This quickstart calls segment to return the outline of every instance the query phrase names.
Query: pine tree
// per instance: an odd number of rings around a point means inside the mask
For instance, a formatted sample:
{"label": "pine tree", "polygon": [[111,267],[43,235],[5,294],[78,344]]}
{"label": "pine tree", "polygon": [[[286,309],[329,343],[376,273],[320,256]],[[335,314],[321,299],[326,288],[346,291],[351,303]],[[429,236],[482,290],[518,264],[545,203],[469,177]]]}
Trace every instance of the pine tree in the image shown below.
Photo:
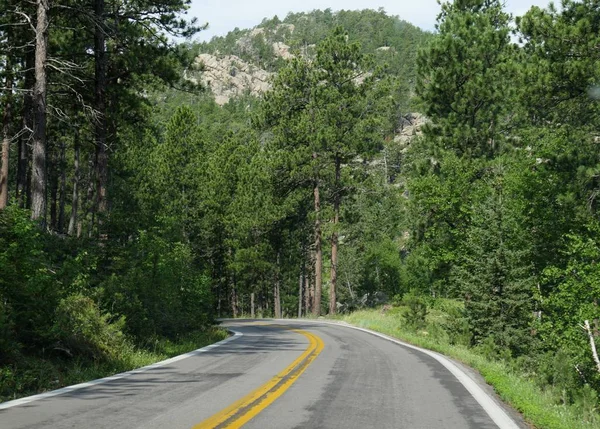
{"label": "pine tree", "polygon": [[417,94],[425,105],[426,112],[433,124],[428,130],[431,138],[438,138],[438,146],[461,155],[490,157],[499,152],[502,141],[503,116],[511,95],[511,78],[514,74],[513,51],[510,41],[510,17],[503,11],[501,0],[461,0],[443,3],[436,27],[439,33],[421,53],[418,59],[418,71]]}
{"label": "pine tree", "polygon": [[366,156],[383,143],[384,126],[377,118],[387,105],[382,101],[385,85],[377,80],[379,76],[370,59],[362,54],[358,44],[348,42],[346,33],[339,27],[318,46],[315,61],[298,58],[294,59],[280,73],[275,81],[273,90],[266,95],[262,116],[262,125],[271,128],[273,149],[279,156],[281,168],[288,186],[293,189],[312,187],[315,222],[315,297],[313,307],[315,314],[320,314],[322,251],[322,205],[325,195],[332,209],[331,254],[331,277],[329,304],[329,312],[335,314],[338,258],[338,241],[341,203],[344,195],[348,193],[348,170],[358,155]]}
{"label": "pine tree", "polygon": [[460,248],[462,255],[453,269],[452,274],[454,280],[458,285],[465,299],[465,306],[474,344],[480,344],[487,339],[492,340],[498,351],[505,349],[517,355],[527,352],[531,342],[530,330],[532,321],[534,283],[533,268],[531,261],[531,241],[528,234],[523,229],[523,217],[522,206],[514,191],[514,173],[510,172],[511,164],[500,158],[492,165],[480,184],[472,217],[465,239]]}

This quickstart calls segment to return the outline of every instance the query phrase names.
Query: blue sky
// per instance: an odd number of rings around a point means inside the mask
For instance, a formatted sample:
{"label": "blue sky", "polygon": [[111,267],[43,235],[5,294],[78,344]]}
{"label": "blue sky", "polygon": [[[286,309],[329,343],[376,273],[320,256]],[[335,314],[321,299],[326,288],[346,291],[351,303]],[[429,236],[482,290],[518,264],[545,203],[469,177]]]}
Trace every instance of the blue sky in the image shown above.
{"label": "blue sky", "polygon": [[[243,28],[251,28],[259,24],[264,17],[270,17],[277,15],[282,19],[290,12],[310,11],[316,9],[348,10],[373,9],[384,8],[388,14],[395,15],[424,29],[432,30],[440,7],[435,0],[270,0],[192,0],[192,6],[187,15],[197,17],[200,23],[209,22],[209,28],[195,37],[200,40],[207,40],[216,35],[223,35],[236,27]],[[549,4],[549,0],[506,0],[507,11],[515,15],[521,15],[533,5],[545,7]]]}

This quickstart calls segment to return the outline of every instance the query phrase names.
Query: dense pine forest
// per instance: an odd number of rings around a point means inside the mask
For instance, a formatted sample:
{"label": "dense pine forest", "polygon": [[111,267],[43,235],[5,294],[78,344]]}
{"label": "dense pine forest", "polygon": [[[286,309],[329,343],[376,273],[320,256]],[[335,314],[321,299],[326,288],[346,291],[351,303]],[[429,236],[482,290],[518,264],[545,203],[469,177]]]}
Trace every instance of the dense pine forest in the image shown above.
{"label": "dense pine forest", "polygon": [[[599,423],[600,362],[596,348],[600,338],[600,178],[600,2],[564,0],[562,6],[534,7],[521,17],[508,16],[499,0],[457,0],[443,3],[434,33],[428,33],[380,10],[297,13],[266,19],[255,30],[236,30],[201,44],[191,41],[202,28],[184,18],[188,0],[53,0],[0,0],[0,111],[2,119],[2,160],[0,174],[0,398],[7,399],[70,382],[64,371],[94,367],[111,372],[135,364],[132,356],[208,332],[217,317],[314,317],[349,313],[363,308],[402,308],[401,322],[414,332],[468,348],[492,361],[501,361],[554,395],[555,405],[573,408],[582,422]],[[210,65],[196,59],[204,54],[217,64],[223,59],[228,80],[248,75],[249,86],[232,92],[233,80],[218,84],[228,95],[220,103]],[[444,318],[425,333],[427,315],[442,309]]]}

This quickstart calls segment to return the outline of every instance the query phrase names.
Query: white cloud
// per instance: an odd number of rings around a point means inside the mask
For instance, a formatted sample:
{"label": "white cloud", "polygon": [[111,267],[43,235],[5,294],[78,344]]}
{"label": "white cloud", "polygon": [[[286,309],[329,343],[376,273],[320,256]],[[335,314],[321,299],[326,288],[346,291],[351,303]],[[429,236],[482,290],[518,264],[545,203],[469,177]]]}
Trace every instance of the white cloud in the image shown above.
{"label": "white cloud", "polygon": [[[251,28],[259,24],[265,17],[270,18],[277,14],[282,19],[290,12],[304,12],[316,9],[351,10],[384,8],[388,14],[395,15],[424,29],[433,30],[439,7],[437,0],[372,0],[254,0],[192,0],[192,5],[188,15],[197,17],[200,23],[209,22],[209,28],[197,37],[201,40],[207,40],[216,35],[224,35],[235,28]],[[515,15],[522,14],[534,5],[544,7],[548,5],[549,0],[506,0],[506,10]]]}

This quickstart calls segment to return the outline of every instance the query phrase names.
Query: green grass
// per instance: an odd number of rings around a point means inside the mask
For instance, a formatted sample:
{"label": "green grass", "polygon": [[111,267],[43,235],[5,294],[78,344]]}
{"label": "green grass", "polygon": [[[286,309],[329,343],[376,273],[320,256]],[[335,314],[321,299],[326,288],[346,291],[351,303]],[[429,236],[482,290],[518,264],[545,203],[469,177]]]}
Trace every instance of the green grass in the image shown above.
{"label": "green grass", "polygon": [[494,389],[503,400],[522,413],[527,421],[540,429],[585,429],[600,428],[600,417],[597,412],[585,413],[587,418],[583,417],[584,413],[574,405],[561,405],[558,400],[559,394],[550,385],[543,389],[533,380],[523,374],[519,374],[508,362],[501,360],[491,360],[479,354],[473,349],[460,345],[451,345],[439,324],[445,319],[445,311],[432,309],[427,317],[427,327],[418,331],[410,329],[405,325],[402,315],[404,309],[395,308],[383,315],[380,310],[363,310],[339,317],[339,319],[356,326],[366,328],[389,335],[414,345],[436,351],[455,359],[477,370]]}
{"label": "green grass", "polygon": [[88,360],[59,358],[55,356],[51,357],[29,356],[25,355],[12,365],[0,366],[0,402],[11,400],[54,389],[116,374],[149,365],[205,346],[222,340],[228,337],[227,331],[221,328],[215,327],[207,330],[194,332],[182,336],[174,340],[159,338],[149,341],[141,347],[128,346],[117,358],[101,362]]}

